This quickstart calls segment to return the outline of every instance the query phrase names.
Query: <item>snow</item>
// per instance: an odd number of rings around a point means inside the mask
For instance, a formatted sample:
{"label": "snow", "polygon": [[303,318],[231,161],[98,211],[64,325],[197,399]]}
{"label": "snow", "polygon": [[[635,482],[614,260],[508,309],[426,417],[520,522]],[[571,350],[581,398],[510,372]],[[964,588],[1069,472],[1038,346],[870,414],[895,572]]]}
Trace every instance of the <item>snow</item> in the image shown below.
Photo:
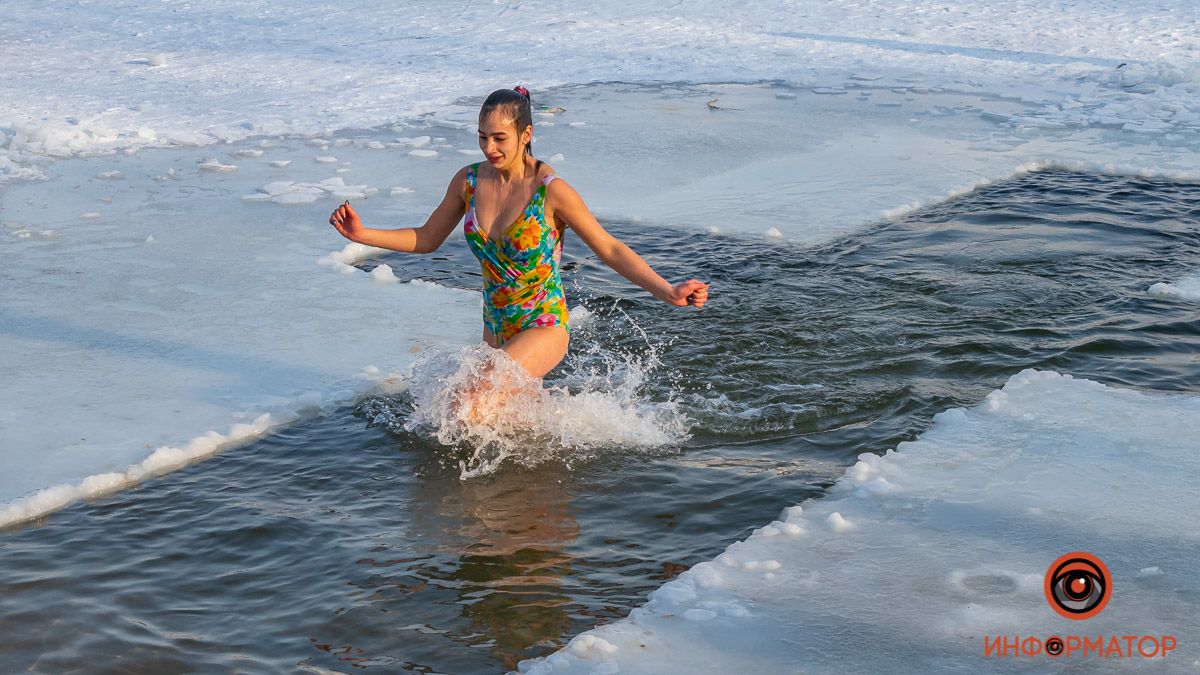
{"label": "snow", "polygon": [[[1200,621],[1194,609],[1200,582],[1194,572],[1200,532],[1180,525],[1200,519],[1200,397],[1119,389],[1057,373],[1025,370],[973,408],[943,411],[921,437],[881,456],[864,454],[824,496],[785,510],[777,520],[652,592],[647,603],[626,618],[579,635],[552,657],[519,664],[523,673],[590,673],[600,665],[610,672],[973,672],[1013,666],[983,657],[984,638],[1002,635],[1174,635],[1179,647],[1166,658],[1181,669],[1200,656]],[[1055,558],[1080,549],[1103,559],[1112,574],[1112,598],[1105,610],[1082,625],[1054,614],[1043,594],[1043,577]],[[1040,671],[1054,664],[1032,659],[1023,665]]]}

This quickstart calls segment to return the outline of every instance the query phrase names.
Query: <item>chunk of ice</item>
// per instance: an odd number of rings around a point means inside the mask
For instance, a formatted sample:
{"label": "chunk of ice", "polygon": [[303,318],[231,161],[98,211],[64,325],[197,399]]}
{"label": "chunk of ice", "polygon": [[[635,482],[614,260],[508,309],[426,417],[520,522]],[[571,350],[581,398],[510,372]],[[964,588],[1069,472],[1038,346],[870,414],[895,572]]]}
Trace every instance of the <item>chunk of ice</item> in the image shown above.
{"label": "chunk of ice", "polygon": [[258,190],[271,196],[276,196],[292,192],[296,190],[294,181],[274,181],[263,186]]}
{"label": "chunk of ice", "polygon": [[426,135],[408,138],[402,137],[395,138],[395,144],[406,147],[415,148],[421,148],[430,145],[432,141],[431,137]]}
{"label": "chunk of ice", "polygon": [[382,285],[397,283],[399,280],[395,275],[392,267],[386,264],[380,264],[373,269],[371,273],[372,280],[377,284]]}
{"label": "chunk of ice", "polygon": [[827,521],[832,530],[839,533],[844,533],[852,531],[857,528],[856,524],[845,518],[840,513],[835,511],[828,516]]}
{"label": "chunk of ice", "polygon": [[200,171],[211,172],[232,172],[237,171],[238,166],[230,164],[224,164],[215,159],[208,159],[200,163],[199,168]]}
{"label": "chunk of ice", "polygon": [[275,196],[270,200],[276,203],[287,205],[296,205],[309,204],[317,201],[320,197],[320,193],[304,192],[294,192]]}

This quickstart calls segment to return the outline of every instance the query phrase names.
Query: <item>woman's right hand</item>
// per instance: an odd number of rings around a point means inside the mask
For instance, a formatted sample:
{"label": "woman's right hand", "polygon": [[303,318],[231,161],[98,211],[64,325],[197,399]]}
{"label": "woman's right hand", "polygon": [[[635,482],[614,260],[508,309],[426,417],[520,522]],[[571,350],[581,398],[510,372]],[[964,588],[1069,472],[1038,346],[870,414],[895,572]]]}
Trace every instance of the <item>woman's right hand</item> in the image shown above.
{"label": "woman's right hand", "polygon": [[676,306],[693,306],[699,309],[706,304],[708,297],[708,284],[695,279],[689,280],[673,285],[667,296],[663,299],[669,304]]}
{"label": "woman's right hand", "polygon": [[363,228],[361,220],[351,206],[347,200],[331,214],[329,221],[337,230],[344,237],[352,241],[356,241],[359,234]]}

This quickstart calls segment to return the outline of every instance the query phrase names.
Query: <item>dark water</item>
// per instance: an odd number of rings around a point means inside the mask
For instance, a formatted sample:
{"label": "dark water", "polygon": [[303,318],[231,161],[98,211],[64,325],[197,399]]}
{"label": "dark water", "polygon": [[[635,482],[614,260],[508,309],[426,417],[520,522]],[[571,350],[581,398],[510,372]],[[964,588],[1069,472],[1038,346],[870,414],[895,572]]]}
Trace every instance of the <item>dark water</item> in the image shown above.
{"label": "dark water", "polygon": [[[597,264],[576,241],[568,251],[568,285],[597,318],[574,336],[572,356],[559,375],[590,366],[595,352],[636,357],[654,349],[663,365],[651,370],[642,395],[648,400],[677,400],[692,420],[691,440],[655,455],[617,449],[590,461],[507,467],[489,477],[462,481],[436,442],[373,420],[380,409],[403,411],[403,399],[375,399],[299,425],[124,493],[58,513],[33,526],[0,533],[0,672],[325,672],[498,672],[554,650],[593,625],[624,616],[667,578],[718,553],[791,505],[821,494],[861,452],[882,452],[918,435],[941,409],[974,403],[1024,367],[1051,369],[1122,386],[1200,393],[1200,318],[1195,304],[1149,298],[1144,290],[1156,281],[1176,279],[1200,265],[1200,185],[1056,172],[1028,174],[819,248],[605,223],[671,279],[697,275],[714,283],[711,304],[702,312],[666,309]],[[398,275],[467,286],[478,268],[461,245],[427,257],[387,256]]]}

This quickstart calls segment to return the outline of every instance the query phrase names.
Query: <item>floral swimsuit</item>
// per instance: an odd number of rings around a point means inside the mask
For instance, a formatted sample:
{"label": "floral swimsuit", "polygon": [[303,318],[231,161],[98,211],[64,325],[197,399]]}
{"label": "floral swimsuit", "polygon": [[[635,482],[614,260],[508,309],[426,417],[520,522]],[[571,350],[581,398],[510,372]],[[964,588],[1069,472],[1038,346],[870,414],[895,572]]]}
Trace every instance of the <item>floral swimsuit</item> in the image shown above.
{"label": "floral swimsuit", "polygon": [[568,312],[559,272],[563,237],[557,228],[547,223],[544,209],[547,187],[557,176],[553,174],[547,175],[518,219],[501,232],[499,241],[492,241],[479,227],[475,211],[475,197],[478,169],[480,162],[467,167],[467,212],[464,224],[464,233],[471,251],[480,260],[484,282],[483,322],[488,331],[502,344],[526,328],[559,325],[568,330]]}

